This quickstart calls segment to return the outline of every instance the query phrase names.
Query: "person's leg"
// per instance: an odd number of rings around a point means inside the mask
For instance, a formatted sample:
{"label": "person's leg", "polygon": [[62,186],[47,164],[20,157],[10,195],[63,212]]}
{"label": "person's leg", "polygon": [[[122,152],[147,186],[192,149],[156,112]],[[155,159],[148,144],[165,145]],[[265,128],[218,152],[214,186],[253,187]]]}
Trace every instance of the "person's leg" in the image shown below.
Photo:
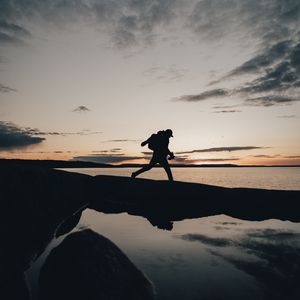
{"label": "person's leg", "polygon": [[164,159],[160,161],[160,165],[163,167],[167,174],[169,181],[173,181],[173,177],[170,166],[167,160],[168,159]]}
{"label": "person's leg", "polygon": [[148,165],[147,165],[136,171],[132,173],[131,177],[134,178],[138,176],[140,174],[144,172],[149,171],[156,163],[156,159],[155,161],[154,155],[151,160]]}

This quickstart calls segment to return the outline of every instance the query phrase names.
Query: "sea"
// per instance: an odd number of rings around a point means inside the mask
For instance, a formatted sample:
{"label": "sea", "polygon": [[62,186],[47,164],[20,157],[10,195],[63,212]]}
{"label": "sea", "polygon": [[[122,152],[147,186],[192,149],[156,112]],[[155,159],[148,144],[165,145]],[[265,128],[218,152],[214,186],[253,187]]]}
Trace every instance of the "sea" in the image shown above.
{"label": "sea", "polygon": [[[172,171],[175,181],[181,181],[206,184],[227,187],[240,187],[284,190],[300,190],[300,167],[259,167],[225,168],[214,167],[206,168],[186,168],[172,168]],[[131,176],[132,172],[138,169],[135,168],[74,168],[70,169],[61,169],[66,171],[80,173],[94,176],[98,175]],[[140,175],[139,178],[145,178],[157,180],[166,180],[167,176],[165,172],[162,168],[154,168]]]}
{"label": "sea", "polygon": [[[249,221],[235,218],[225,215],[217,215],[174,222],[172,230],[164,230],[153,227],[149,221],[143,217],[130,215],[126,213],[112,214],[98,212],[87,208],[83,213],[79,223],[72,232],[88,228],[108,238],[120,248],[134,264],[152,283],[157,295],[157,300],[194,300],[198,299],[213,300],[241,299],[246,300],[280,300],[293,300],[300,299],[300,223],[284,220],[270,219],[262,221]],[[284,190],[300,190],[300,168],[278,167],[267,168],[251,168],[173,168],[174,180],[229,187],[245,187]],[[43,253],[27,272],[29,280],[34,287],[37,283],[40,269],[51,250],[59,245],[65,236],[52,241]],[[68,171],[92,175],[103,175],[130,176],[135,169],[129,168],[102,169],[64,169]],[[166,175],[162,169],[156,168],[140,177],[158,180],[167,180]]]}

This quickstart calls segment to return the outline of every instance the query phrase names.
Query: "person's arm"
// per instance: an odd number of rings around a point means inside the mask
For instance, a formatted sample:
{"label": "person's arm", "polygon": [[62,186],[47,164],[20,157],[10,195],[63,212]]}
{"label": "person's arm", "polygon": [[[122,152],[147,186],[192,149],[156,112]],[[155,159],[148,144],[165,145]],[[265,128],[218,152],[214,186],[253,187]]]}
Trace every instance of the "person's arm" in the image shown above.
{"label": "person's arm", "polygon": [[151,137],[141,143],[142,148],[143,147],[148,144],[152,136]]}
{"label": "person's arm", "polygon": [[147,140],[142,142],[141,145],[143,147],[149,143],[149,139]]}
{"label": "person's arm", "polygon": [[151,137],[150,137],[146,140],[141,143],[142,148],[143,147],[149,143],[151,138],[153,138],[154,134],[152,134]]}

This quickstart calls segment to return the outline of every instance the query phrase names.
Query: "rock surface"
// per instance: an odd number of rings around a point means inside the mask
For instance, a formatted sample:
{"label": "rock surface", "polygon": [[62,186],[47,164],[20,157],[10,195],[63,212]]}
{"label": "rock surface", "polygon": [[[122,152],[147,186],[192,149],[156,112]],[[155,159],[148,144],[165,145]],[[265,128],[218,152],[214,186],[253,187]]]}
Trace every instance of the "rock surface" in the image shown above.
{"label": "rock surface", "polygon": [[65,238],[61,244],[52,250],[42,268],[40,275],[40,300],[64,300],[68,299],[77,300],[87,299],[116,300],[147,300],[154,299],[153,287],[146,277],[133,264],[119,248],[109,240],[91,230],[87,229],[86,230],[70,234]]}

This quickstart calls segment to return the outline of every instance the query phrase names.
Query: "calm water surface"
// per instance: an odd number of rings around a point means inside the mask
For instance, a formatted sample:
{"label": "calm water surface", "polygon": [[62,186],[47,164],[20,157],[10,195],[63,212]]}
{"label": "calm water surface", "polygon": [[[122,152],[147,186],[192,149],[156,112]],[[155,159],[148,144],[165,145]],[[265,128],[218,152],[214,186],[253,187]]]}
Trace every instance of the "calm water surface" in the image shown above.
{"label": "calm water surface", "polygon": [[[175,222],[172,231],[161,230],[154,227],[144,218],[125,214],[103,214],[87,208],[83,213],[79,225],[72,231],[84,228],[89,228],[112,240],[153,283],[157,292],[157,299],[161,300],[236,299],[273,299],[292,300],[300,299],[300,223],[277,220],[267,220],[260,222],[245,221],[221,215]],[[205,169],[173,169],[176,180],[198,182],[230,187],[247,187],[300,190],[300,168],[250,168],[244,169],[209,168]],[[72,171],[93,175],[103,174],[129,176],[133,169],[72,169]],[[34,286],[37,280],[39,269],[50,250],[61,242],[63,236],[50,244],[44,254],[32,267],[28,272],[29,279]],[[165,174],[159,169],[155,169],[144,177],[156,179],[166,178]]]}
{"label": "calm water surface", "polygon": [[[296,190],[300,190],[300,168],[282,167],[263,168],[252,167],[250,168],[173,168],[174,179],[178,181],[182,181],[207,184],[228,187],[247,187],[254,188],[275,189]],[[126,176],[130,176],[135,169],[131,168],[118,168],[114,169],[110,168],[82,168],[78,169],[63,169],[72,172],[76,172],[91,175],[105,175]],[[139,177],[159,180],[163,180],[167,179],[166,173],[160,168],[155,168],[150,171],[143,174]]]}

